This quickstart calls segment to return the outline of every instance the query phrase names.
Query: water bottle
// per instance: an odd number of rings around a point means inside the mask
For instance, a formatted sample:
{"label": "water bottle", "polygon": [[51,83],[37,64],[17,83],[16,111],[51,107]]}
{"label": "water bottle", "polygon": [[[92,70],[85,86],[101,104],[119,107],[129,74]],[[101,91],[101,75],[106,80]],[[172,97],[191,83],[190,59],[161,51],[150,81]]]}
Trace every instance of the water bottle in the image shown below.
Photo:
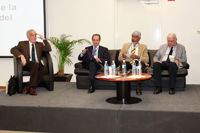
{"label": "water bottle", "polygon": [[112,75],[115,75],[116,71],[116,67],[114,59],[112,62]]}
{"label": "water bottle", "polygon": [[108,75],[108,66],[107,61],[105,61],[104,68],[104,75]]}
{"label": "water bottle", "polygon": [[142,68],[141,61],[139,61],[137,69],[139,69],[137,71],[138,75],[142,75]]}
{"label": "water bottle", "polygon": [[132,69],[132,75],[136,75],[136,65],[135,60],[133,60]]}
{"label": "water bottle", "polygon": [[122,67],[122,75],[126,75],[126,64],[125,60],[123,60]]}

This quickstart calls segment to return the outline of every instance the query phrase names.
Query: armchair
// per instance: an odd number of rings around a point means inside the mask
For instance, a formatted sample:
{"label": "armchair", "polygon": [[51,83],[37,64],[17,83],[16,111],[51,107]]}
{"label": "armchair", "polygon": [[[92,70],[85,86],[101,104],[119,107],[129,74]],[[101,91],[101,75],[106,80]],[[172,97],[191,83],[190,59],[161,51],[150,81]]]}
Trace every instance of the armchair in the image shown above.
{"label": "armchair", "polygon": [[[41,87],[45,87],[47,90],[52,91],[53,91],[54,87],[54,78],[53,65],[51,57],[49,53],[50,52],[43,52],[42,55],[42,61],[43,65],[47,67],[48,69],[48,71],[46,75],[44,76],[39,85]],[[24,82],[23,81],[23,76],[30,76],[30,72],[26,71],[24,71],[21,63],[21,59],[19,58],[15,58],[17,57],[13,56],[14,66],[14,75],[17,79],[17,88],[16,88],[18,93],[23,93],[23,90],[24,86],[28,83]]]}

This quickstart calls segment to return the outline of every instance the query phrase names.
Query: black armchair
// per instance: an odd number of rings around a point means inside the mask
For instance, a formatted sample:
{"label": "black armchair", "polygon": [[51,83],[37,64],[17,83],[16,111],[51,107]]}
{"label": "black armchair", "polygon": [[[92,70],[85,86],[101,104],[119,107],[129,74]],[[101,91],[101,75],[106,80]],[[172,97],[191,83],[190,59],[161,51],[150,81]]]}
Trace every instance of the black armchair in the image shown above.
{"label": "black armchair", "polygon": [[[50,52],[43,52],[42,55],[42,61],[43,65],[47,67],[48,69],[48,71],[46,75],[44,76],[39,85],[41,87],[45,87],[47,90],[52,91],[53,91],[54,87],[54,78],[53,65],[51,57],[49,53]],[[16,88],[18,93],[23,93],[23,90],[24,86],[28,83],[23,82],[23,76],[30,76],[30,72],[26,71],[24,71],[21,63],[21,59],[19,58],[15,58],[17,57],[13,56],[14,66],[14,75],[17,79],[17,88]]]}

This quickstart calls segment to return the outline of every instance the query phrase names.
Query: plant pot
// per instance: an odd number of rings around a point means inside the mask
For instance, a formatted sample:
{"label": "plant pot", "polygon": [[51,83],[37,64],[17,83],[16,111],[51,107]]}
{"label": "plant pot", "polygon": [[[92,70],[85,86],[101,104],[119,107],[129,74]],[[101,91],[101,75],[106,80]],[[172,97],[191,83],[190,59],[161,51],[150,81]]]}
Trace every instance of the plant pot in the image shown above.
{"label": "plant pot", "polygon": [[58,74],[54,74],[54,81],[59,82],[70,82],[73,75],[74,74],[64,74],[64,76],[59,76]]}

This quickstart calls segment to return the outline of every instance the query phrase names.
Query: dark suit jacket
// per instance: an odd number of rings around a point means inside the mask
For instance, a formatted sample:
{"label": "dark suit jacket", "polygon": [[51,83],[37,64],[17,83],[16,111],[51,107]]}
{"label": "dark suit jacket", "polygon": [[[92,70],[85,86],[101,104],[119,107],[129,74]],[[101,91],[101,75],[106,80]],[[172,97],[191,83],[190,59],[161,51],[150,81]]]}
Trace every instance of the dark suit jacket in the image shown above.
{"label": "dark suit jacket", "polygon": [[[11,47],[11,52],[15,57],[19,57],[19,55],[22,55],[20,54],[24,55],[24,56],[27,62],[28,60],[29,62],[30,57],[31,58],[30,54],[29,41],[20,41],[17,46],[16,46],[12,48]],[[42,53],[44,51],[49,52],[51,51],[51,47],[47,40],[45,40],[43,41],[45,45],[44,46],[42,42],[36,42],[35,44],[37,56],[39,62],[41,63]]]}
{"label": "dark suit jacket", "polygon": [[[104,47],[99,45],[98,55],[98,59],[99,57],[102,63],[100,64],[104,65],[105,61],[107,61],[109,65],[109,59],[110,59],[108,51],[108,48]],[[89,46],[89,47],[84,48],[89,50],[86,52],[90,52],[88,53],[92,54],[93,46]],[[83,60],[83,57],[80,57],[80,54],[78,57],[78,60]]]}

